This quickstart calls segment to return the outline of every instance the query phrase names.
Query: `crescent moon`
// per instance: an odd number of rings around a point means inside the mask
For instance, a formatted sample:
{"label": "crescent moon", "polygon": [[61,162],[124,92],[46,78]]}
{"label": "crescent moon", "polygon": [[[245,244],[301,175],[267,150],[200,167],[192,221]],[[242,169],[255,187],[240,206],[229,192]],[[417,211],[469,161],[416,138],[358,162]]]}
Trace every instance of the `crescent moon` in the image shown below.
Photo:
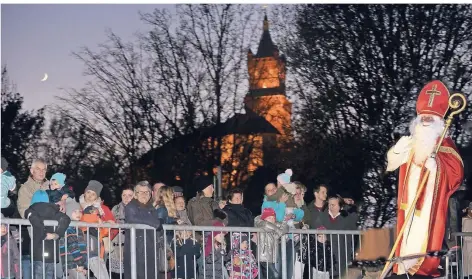
{"label": "crescent moon", "polygon": [[49,74],[45,73],[43,79],[40,81],[42,82],[46,81],[48,79],[48,75]]}

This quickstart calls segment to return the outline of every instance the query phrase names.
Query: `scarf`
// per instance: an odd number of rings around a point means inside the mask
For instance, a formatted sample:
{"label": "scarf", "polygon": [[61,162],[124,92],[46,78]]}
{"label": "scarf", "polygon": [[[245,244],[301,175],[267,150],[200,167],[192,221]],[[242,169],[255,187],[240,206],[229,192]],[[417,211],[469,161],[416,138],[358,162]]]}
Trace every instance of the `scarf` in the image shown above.
{"label": "scarf", "polygon": [[112,214],[113,214],[118,224],[119,223],[125,223],[125,206],[123,202],[120,202],[119,204],[115,206],[112,210]]}
{"label": "scarf", "polygon": [[100,216],[104,216],[104,212],[101,206],[102,205],[102,201],[100,197],[99,197],[93,202],[86,202],[84,196],[84,194],[82,194],[79,199],[79,202],[82,208],[83,209],[88,208],[86,207],[92,206],[98,209],[99,211]]}

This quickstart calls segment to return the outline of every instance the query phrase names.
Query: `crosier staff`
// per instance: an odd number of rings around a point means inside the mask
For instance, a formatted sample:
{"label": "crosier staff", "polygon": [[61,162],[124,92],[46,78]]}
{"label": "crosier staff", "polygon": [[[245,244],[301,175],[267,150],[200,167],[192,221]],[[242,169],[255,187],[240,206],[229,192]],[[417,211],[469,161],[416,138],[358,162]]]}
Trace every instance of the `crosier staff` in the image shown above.
{"label": "crosier staff", "polygon": [[[445,122],[445,126],[438,143],[437,144],[435,149],[431,155],[431,158],[435,159],[436,155],[438,152],[452,122],[455,116],[464,110],[466,106],[466,99],[463,95],[459,93],[455,93],[449,97],[448,104],[449,105],[448,110],[450,110],[450,114]],[[426,169],[426,172],[422,179],[418,190],[412,203],[412,205],[409,209],[403,225],[398,233],[396,240],[388,258],[391,259],[394,255],[401,240],[405,230],[406,226],[411,218],[414,211],[415,211],[417,202],[421,195],[426,185],[430,173],[430,169]],[[384,267],[382,272],[380,278],[384,278],[387,274],[391,265],[387,262]],[[426,161],[422,163],[422,168]]]}

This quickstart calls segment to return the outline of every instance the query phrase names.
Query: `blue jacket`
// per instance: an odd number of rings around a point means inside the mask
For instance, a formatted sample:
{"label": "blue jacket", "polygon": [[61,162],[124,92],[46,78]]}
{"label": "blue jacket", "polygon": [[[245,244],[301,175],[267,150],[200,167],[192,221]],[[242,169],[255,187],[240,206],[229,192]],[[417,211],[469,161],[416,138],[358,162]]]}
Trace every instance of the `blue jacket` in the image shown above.
{"label": "blue jacket", "polygon": [[[282,202],[272,201],[267,201],[266,196],[264,196],[264,201],[262,205],[262,210],[265,208],[273,208],[276,214],[276,221],[279,222],[283,222],[285,217],[285,214],[286,204]],[[304,215],[304,211],[302,209],[296,208],[292,211],[295,216],[294,222],[299,222],[303,219]]]}

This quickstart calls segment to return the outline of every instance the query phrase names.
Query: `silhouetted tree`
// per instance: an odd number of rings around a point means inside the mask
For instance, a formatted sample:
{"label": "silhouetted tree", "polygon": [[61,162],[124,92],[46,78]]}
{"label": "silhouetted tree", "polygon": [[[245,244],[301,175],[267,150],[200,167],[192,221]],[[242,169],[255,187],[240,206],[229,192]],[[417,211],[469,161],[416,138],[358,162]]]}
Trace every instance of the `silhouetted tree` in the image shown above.
{"label": "silhouetted tree", "polygon": [[25,111],[22,109],[23,101],[23,97],[16,91],[16,87],[10,82],[6,66],[4,66],[1,75],[1,96],[2,100],[1,113],[1,155],[6,158],[10,165],[11,172],[17,177],[17,181],[21,183],[25,181],[29,174],[29,170],[32,158],[36,157],[39,154],[35,154],[35,144],[38,143],[41,136],[44,120],[43,113],[43,109],[36,111]]}

